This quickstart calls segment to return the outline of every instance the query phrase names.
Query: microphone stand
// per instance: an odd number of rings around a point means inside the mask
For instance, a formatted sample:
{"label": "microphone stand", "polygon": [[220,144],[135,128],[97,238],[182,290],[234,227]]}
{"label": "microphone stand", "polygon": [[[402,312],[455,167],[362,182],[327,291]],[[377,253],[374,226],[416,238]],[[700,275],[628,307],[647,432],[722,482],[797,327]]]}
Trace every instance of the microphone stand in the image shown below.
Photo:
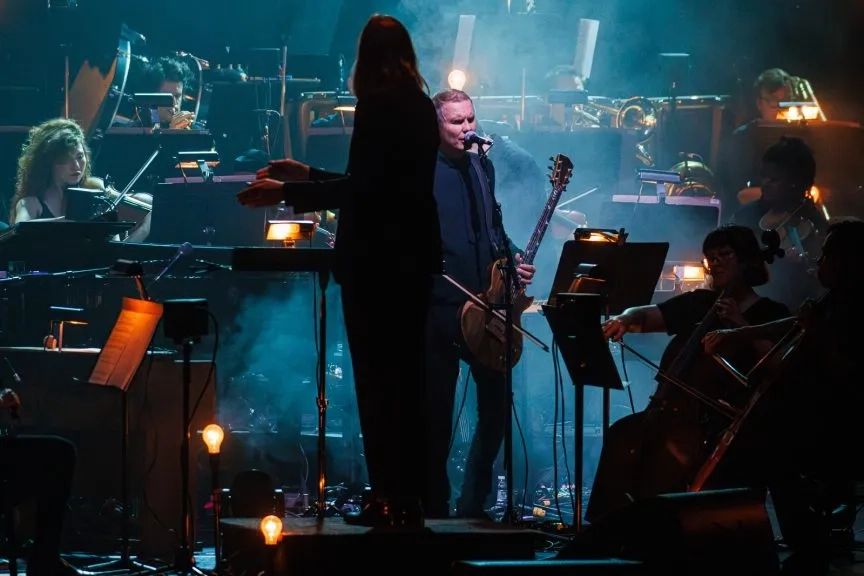
{"label": "microphone stand", "polygon": [[[502,239],[505,262],[498,264],[499,271],[504,275],[505,284],[504,301],[496,307],[504,314],[505,366],[505,393],[507,398],[506,407],[504,441],[505,480],[507,485],[506,509],[502,521],[511,524],[515,524],[521,519],[517,516],[514,506],[513,477],[513,446],[512,413],[514,404],[513,383],[513,335],[514,331],[513,314],[513,294],[520,286],[515,264],[515,259],[505,235]],[[483,146],[478,144],[479,159],[483,166],[485,175],[488,179],[487,162],[488,158]],[[503,220],[500,204],[496,203],[494,208],[497,219],[497,226],[499,231],[503,231]],[[491,181],[488,187],[492,193]]]}

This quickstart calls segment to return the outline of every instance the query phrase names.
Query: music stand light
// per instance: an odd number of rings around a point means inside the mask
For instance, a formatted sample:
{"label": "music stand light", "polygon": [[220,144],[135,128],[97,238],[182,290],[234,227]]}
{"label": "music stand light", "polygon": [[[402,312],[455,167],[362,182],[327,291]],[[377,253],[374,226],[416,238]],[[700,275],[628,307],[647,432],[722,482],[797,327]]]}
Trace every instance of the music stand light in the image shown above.
{"label": "music stand light", "polygon": [[310,244],[315,233],[315,222],[304,220],[300,221],[284,220],[269,220],[266,225],[265,239],[268,241],[280,241],[286,247],[293,247],[298,240],[308,240]]}

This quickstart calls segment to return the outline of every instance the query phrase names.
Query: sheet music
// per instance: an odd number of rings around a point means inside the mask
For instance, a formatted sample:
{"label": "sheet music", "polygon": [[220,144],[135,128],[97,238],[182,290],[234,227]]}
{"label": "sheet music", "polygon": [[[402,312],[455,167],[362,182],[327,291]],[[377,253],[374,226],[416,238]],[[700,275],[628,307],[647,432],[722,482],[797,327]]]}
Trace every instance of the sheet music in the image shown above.
{"label": "sheet music", "polygon": [[106,343],[103,347],[89,380],[90,384],[113,386],[126,391],[131,383],[146,354],[153,336],[162,316],[163,310],[162,304],[144,300],[124,298],[121,312]]}

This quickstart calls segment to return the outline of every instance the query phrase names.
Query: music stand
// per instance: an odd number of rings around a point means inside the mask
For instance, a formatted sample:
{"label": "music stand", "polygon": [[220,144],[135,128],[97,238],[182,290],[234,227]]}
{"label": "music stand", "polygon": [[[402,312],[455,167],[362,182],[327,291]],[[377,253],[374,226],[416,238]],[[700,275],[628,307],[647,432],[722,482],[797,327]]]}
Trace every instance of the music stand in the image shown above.
{"label": "music stand", "polygon": [[92,385],[116,387],[121,393],[122,431],[121,458],[121,500],[122,504],[121,529],[121,557],[115,561],[88,566],[87,574],[105,574],[155,572],[155,568],[133,561],[130,554],[130,529],[128,463],[129,429],[128,389],[146,355],[156,329],[162,318],[163,308],[161,304],[141,299],[124,298],[121,311],[109,336],[99,355],[88,381]]}
{"label": "music stand", "polygon": [[[542,308],[575,389],[575,453],[577,494],[574,500],[573,523],[578,533],[582,526],[582,506],[584,410],[584,386],[593,386],[603,388],[603,433],[604,439],[610,422],[610,389],[624,390],[626,385],[621,380],[600,326],[602,317],[622,313],[626,308],[650,303],[662,270],[669,247],[668,243],[625,243],[626,235],[623,231],[609,236],[608,231],[583,234],[579,240],[568,241],[564,245],[548,302]],[[606,240],[593,241],[595,236]]]}

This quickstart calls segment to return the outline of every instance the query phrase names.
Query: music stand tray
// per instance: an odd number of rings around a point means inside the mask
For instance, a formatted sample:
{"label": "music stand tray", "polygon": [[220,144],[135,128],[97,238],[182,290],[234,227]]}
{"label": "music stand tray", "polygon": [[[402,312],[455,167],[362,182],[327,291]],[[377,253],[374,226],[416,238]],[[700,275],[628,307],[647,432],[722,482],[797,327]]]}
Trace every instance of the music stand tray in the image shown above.
{"label": "music stand tray", "polygon": [[[605,301],[604,315],[616,315],[631,307],[649,304],[653,296],[669,250],[669,243],[663,242],[629,243],[582,241],[569,240],[564,244],[548,300],[547,306],[557,306],[558,293],[585,293],[585,289],[577,290],[580,267],[593,266],[593,277],[601,276]],[[593,284],[586,278],[585,284]]]}

